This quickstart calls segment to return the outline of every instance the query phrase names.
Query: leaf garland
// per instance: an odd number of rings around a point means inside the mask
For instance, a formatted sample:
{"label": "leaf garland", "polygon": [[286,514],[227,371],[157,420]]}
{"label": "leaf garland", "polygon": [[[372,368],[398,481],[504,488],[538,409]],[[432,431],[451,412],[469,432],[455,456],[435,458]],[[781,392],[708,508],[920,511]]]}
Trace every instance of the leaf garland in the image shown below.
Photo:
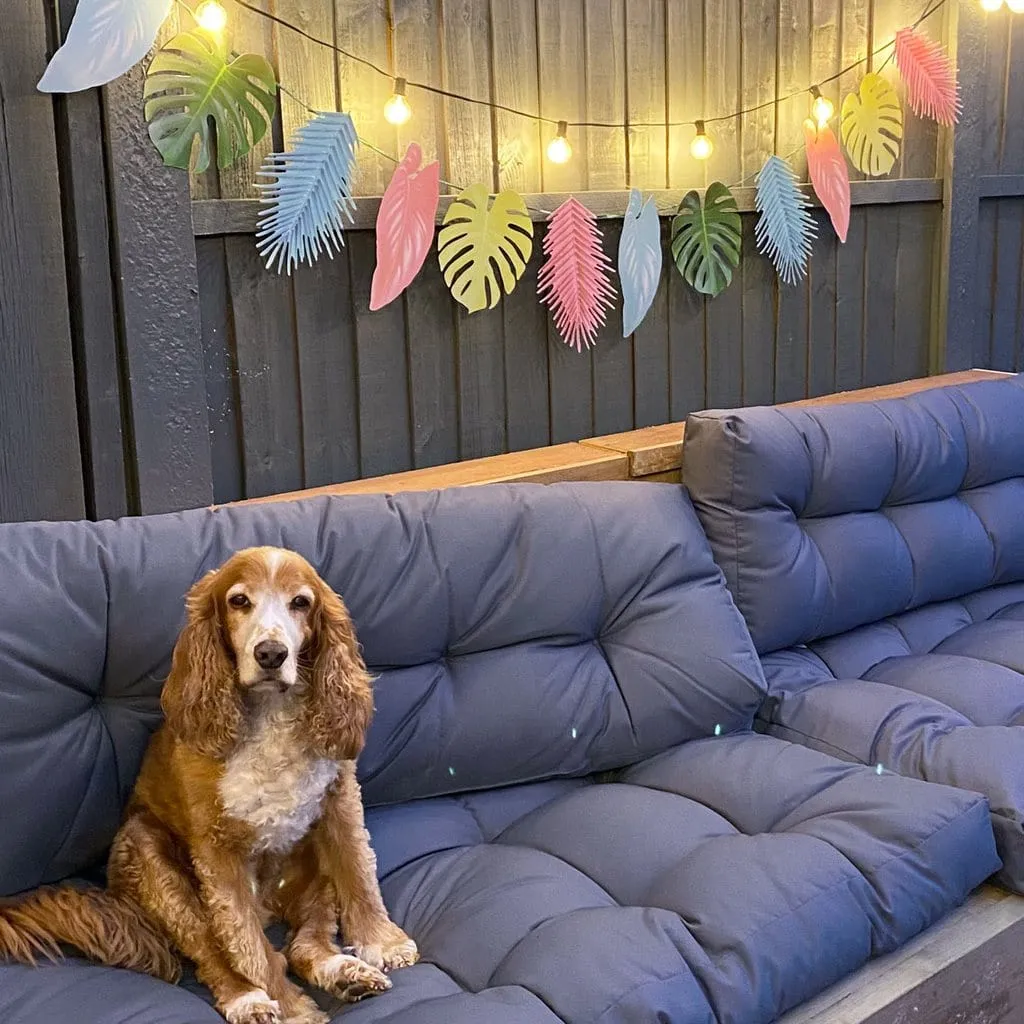
{"label": "leaf garland", "polygon": [[858,92],[849,94],[844,100],[841,118],[842,139],[853,165],[868,176],[882,176],[891,171],[899,155],[903,131],[903,113],[896,91],[881,75],[872,72],[864,76]]}
{"label": "leaf garland", "polygon": [[511,190],[500,193],[490,205],[487,185],[479,183],[467,187],[449,206],[438,239],[438,255],[445,282],[455,299],[471,313],[496,306],[502,294],[511,294],[526,268],[533,250],[533,225],[523,198]]}
{"label": "leaf garland", "polygon": [[376,223],[376,247],[377,261],[372,281],[369,307],[371,311],[379,310],[392,301],[411,283],[421,268],[432,244],[439,197],[439,163],[435,161],[421,168],[422,150],[416,142],[408,145],[406,155],[397,166],[382,199]]}
{"label": "leaf garland", "polygon": [[51,59],[37,86],[39,91],[51,93],[71,93],[107,84],[127,71],[145,57],[154,44],[160,28],[170,10],[173,0],[79,0],[65,41]]}
{"label": "leaf garland", "polygon": [[797,176],[791,166],[778,155],[769,157],[758,176],[755,206],[760,215],[754,232],[759,250],[772,260],[782,281],[792,286],[807,273],[807,265],[816,231],[815,223],[807,210],[810,204],[799,188]]}
{"label": "leaf garland", "polygon": [[605,322],[607,310],[613,306],[616,292],[611,280],[611,261],[603,250],[595,216],[574,197],[570,197],[551,216],[543,247],[547,260],[540,270],[538,280],[538,298],[551,309],[557,331],[566,343],[580,353],[583,346],[592,347],[599,329]]}
{"label": "leaf garland", "polygon": [[810,180],[818,197],[829,214],[833,225],[840,242],[846,242],[850,222],[851,204],[851,193],[849,171],[838,141],[829,126],[819,128],[809,119],[805,124],[806,153]]}
{"label": "leaf garland", "polygon": [[260,201],[269,207],[260,213],[257,231],[257,248],[268,268],[285,269],[289,274],[298,263],[306,261],[311,265],[323,249],[330,257],[344,245],[344,219],[353,220],[354,202],[350,196],[358,138],[350,114],[322,111],[297,130],[290,152],[268,154],[258,175],[277,179],[272,183],[257,184],[263,195]]}
{"label": "leaf garland", "polygon": [[195,138],[200,139],[194,169],[198,173],[209,168],[213,136],[211,121],[215,128],[219,168],[229,167],[263,138],[275,113],[277,84],[273,69],[264,57],[248,53],[230,59],[225,43],[210,34],[192,30],[175,36],[154,56],[145,81],[145,117],[149,125],[149,135],[167,165],[188,170]]}
{"label": "leaf garland", "polygon": [[661,244],[659,215],[652,196],[644,203],[639,189],[631,189],[618,251],[618,269],[623,297],[623,336],[628,337],[637,329],[650,309],[660,281],[663,260]]}
{"label": "leaf garland", "polygon": [[944,47],[913,28],[904,28],[896,33],[895,52],[897,67],[906,85],[908,102],[915,115],[929,117],[946,126],[953,126],[959,120],[960,104],[956,69]]}
{"label": "leaf garland", "polygon": [[681,201],[671,228],[671,249],[674,262],[681,275],[699,293],[713,297],[717,296],[731,283],[733,270],[739,265],[742,242],[742,224],[735,198],[724,184],[716,181],[707,188],[703,203],[696,189],[687,193]]}

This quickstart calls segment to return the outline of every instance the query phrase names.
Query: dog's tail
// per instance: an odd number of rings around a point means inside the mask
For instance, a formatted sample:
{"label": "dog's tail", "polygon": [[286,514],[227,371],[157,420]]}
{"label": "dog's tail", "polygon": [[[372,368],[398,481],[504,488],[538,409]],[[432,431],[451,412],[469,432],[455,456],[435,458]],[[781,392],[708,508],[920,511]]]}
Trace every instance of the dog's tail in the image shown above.
{"label": "dog's tail", "polygon": [[149,974],[173,983],[180,978],[180,963],[170,943],[133,901],[94,887],[82,889],[61,886],[42,888],[10,902],[0,902],[0,958],[31,964],[39,957],[54,960],[62,958],[60,943],[72,946],[88,957],[105,965],[126,968]]}

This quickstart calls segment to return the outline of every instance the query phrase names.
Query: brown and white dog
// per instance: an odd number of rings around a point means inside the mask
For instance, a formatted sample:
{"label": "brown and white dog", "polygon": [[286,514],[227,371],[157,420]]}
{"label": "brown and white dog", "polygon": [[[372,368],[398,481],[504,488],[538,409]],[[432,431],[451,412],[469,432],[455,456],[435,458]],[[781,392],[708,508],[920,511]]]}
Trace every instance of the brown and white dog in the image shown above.
{"label": "brown and white dog", "polygon": [[[38,955],[56,958],[62,942],[105,964],[136,969],[173,982],[181,975],[177,952],[190,958],[230,1024],[318,1024],[328,1019],[287,975],[288,968],[308,983],[350,1001],[390,988],[386,971],[417,962],[416,944],[390,920],[381,899],[354,766],[373,710],[370,682],[345,605],[301,556],[280,548],[243,550],[195,584],[186,598],[188,620],[175,646],[171,672],[161,697],[166,722],[153,736],[108,861],[108,889],[44,888],[0,906],[0,956],[29,963]],[[270,946],[263,929],[274,918],[290,925],[284,954]]]}

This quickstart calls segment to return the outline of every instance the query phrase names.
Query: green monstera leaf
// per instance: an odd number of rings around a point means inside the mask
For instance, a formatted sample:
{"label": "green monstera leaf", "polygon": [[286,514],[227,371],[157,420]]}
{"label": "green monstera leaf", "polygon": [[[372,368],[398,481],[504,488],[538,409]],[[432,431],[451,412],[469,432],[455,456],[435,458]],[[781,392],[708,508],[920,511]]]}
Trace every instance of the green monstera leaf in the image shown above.
{"label": "green monstera leaf", "polygon": [[231,58],[225,45],[211,34],[194,31],[177,34],[154,57],[146,78],[144,98],[150,137],[167,165],[188,170],[195,138],[200,139],[194,170],[200,173],[208,168],[211,158],[211,145],[215,130],[219,168],[229,167],[263,138],[275,113],[277,84],[273,69],[262,55],[245,54]]}
{"label": "green monstera leaf", "polygon": [[697,190],[686,193],[672,222],[671,250],[674,262],[684,279],[699,293],[713,297],[718,295],[731,283],[733,270],[739,265],[742,240],[742,224],[735,199],[727,187],[719,181],[708,186],[703,204]]}

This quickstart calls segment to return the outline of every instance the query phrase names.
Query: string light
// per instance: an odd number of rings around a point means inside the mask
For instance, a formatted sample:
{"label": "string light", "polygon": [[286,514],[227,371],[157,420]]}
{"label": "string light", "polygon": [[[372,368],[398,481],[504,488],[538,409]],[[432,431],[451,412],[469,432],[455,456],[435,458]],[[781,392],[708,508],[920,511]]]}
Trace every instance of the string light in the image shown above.
{"label": "string light", "polygon": [[825,128],[835,112],[833,103],[826,97],[822,95],[818,86],[815,85],[810,88],[810,93],[813,98],[812,109],[812,114],[817,123],[818,130]]}
{"label": "string light", "polygon": [[690,152],[694,159],[703,161],[709,159],[715,149],[712,140],[706,133],[704,121],[698,120],[695,125],[696,129],[696,134],[690,145]]}
{"label": "string light", "polygon": [[556,137],[549,142],[547,149],[547,156],[553,163],[564,164],[568,162],[572,154],[572,148],[567,139],[568,126],[566,121],[558,121]]}
{"label": "string light", "polygon": [[195,20],[200,27],[209,33],[219,33],[227,26],[227,13],[224,7],[216,0],[205,0],[195,9]]}
{"label": "string light", "polygon": [[406,78],[397,77],[394,82],[394,89],[393,94],[384,106],[384,117],[390,124],[398,126],[407,123],[412,115],[412,111],[406,99]]}
{"label": "string light", "polygon": [[981,5],[984,10],[988,12],[995,12],[1000,10],[1003,4],[1003,0],[981,0]]}

